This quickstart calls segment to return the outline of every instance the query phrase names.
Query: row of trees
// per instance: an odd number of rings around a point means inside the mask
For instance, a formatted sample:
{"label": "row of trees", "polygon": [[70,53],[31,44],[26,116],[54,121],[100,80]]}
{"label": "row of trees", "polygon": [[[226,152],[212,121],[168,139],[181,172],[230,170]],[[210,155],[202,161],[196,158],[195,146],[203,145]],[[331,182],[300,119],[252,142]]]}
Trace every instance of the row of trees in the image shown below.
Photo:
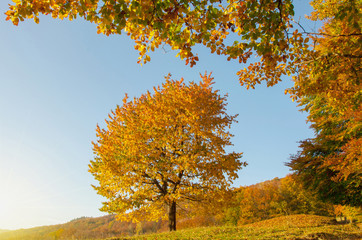
{"label": "row of trees", "polygon": [[[362,91],[360,79],[361,69],[361,12],[362,2],[357,0],[315,0],[310,3],[314,9],[310,19],[323,21],[323,27],[317,32],[308,32],[293,20],[294,11],[291,0],[228,0],[225,4],[215,0],[204,1],[114,0],[100,2],[96,0],[16,0],[6,13],[8,19],[16,25],[25,18],[33,18],[37,23],[39,13],[48,14],[55,18],[67,18],[71,20],[79,16],[97,25],[98,33],[111,34],[120,34],[124,32],[135,41],[135,48],[140,52],[139,63],[151,61],[148,53],[165,44],[178,51],[179,56],[192,66],[199,60],[192,47],[198,44],[204,45],[214,53],[245,63],[254,55],[260,60],[237,72],[240,84],[252,88],[264,81],[269,86],[277,85],[283,75],[290,75],[295,85],[286,91],[308,115],[311,126],[315,131],[315,138],[301,141],[300,152],[293,156],[288,164],[305,187],[314,191],[320,198],[334,203],[355,206],[362,206],[362,132],[361,109]],[[98,142],[94,144],[95,160],[91,162],[90,171],[100,183],[96,191],[110,200],[103,207],[104,211],[122,213],[122,217],[155,219],[169,212],[170,230],[176,230],[176,203],[180,202],[179,208],[188,206],[187,202],[207,199],[207,195],[226,188],[237,177],[236,173],[245,163],[239,161],[240,153],[226,153],[224,147],[230,145],[230,133],[226,131],[236,116],[226,115],[226,98],[220,96],[211,87],[211,77],[204,75],[201,84],[191,83],[188,87],[181,81],[167,80],[163,86],[155,89],[155,94],[148,93],[132,101],[124,100],[123,106],[116,109],[107,121],[107,129],[97,129]],[[267,214],[264,210],[252,209],[257,214]],[[276,206],[272,207],[284,211],[289,208]],[[249,196],[246,190],[240,196]]]}

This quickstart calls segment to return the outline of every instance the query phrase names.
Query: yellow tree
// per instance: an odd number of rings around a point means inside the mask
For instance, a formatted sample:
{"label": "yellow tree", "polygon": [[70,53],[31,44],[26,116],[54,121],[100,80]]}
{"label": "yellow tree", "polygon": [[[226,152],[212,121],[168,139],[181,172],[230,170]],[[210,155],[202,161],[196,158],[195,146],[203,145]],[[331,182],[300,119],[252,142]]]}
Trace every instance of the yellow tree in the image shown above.
{"label": "yellow tree", "polygon": [[231,145],[230,139],[232,135],[228,130],[237,115],[231,116],[226,113],[226,96],[220,96],[217,90],[212,89],[212,78],[205,74],[199,84],[192,82],[187,85],[182,80],[176,81],[166,77],[166,82],[160,87],[154,88],[154,93],[149,92],[131,101],[125,96],[122,106],[118,106],[109,116],[104,130],[97,126],[97,135],[98,139],[94,144],[95,157],[90,166],[90,171],[98,182],[100,186],[95,187],[99,194],[107,198],[101,210],[111,213],[117,213],[119,218],[123,220],[157,220],[161,217],[166,217],[168,213],[170,231],[176,230],[176,214],[177,204],[182,202],[182,207],[187,207],[189,202],[206,200],[209,194],[227,188],[237,176],[237,171],[247,164],[239,160],[242,154],[233,152],[227,153],[224,148]]}

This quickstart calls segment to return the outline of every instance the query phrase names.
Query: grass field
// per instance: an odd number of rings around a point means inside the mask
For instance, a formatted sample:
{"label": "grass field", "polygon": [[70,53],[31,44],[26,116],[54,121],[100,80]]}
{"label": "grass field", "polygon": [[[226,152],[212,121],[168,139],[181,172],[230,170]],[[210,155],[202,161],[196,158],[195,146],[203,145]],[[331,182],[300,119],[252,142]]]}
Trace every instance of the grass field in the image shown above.
{"label": "grass field", "polygon": [[144,235],[122,238],[112,238],[112,240],[164,240],[168,239],[177,240],[186,240],[197,239],[201,240],[214,239],[226,240],[243,239],[291,239],[300,240],[304,239],[315,240],[319,239],[342,240],[353,240],[362,239],[362,227],[361,223],[343,224],[338,224],[333,218],[310,215],[293,215],[291,216],[287,216],[275,218],[239,227],[229,227],[225,226],[221,227],[212,227],[198,228],[182,230],[170,233],[164,233]]}
{"label": "grass field", "polygon": [[[289,215],[275,218],[237,227],[233,226],[204,227],[179,230],[171,233],[167,232],[129,237],[116,237],[110,238],[110,236],[119,236],[128,234],[128,232],[118,230],[107,238],[104,233],[102,240],[202,240],[213,239],[220,240],[253,239],[268,239],[320,240],[324,239],[333,240],[353,240],[362,239],[362,216],[356,219],[355,223],[349,224],[339,224],[331,217],[327,217],[312,215]],[[39,227],[28,229],[23,229],[12,231],[0,232],[0,240],[66,240],[70,239],[97,240],[103,236],[98,232],[120,223],[118,222],[113,222],[115,216],[106,216],[97,218],[86,218],[75,220],[65,224]],[[73,231],[73,235],[56,234],[64,231],[65,232]],[[129,228],[131,225],[124,225]]]}

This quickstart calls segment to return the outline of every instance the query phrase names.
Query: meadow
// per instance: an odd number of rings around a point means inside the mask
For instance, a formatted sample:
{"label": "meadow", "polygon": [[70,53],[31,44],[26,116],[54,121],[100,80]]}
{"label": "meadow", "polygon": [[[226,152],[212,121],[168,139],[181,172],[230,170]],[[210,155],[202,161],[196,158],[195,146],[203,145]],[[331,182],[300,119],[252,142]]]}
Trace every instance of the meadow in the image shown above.
{"label": "meadow", "polygon": [[361,223],[342,224],[336,222],[334,218],[312,215],[306,215],[303,214],[299,215],[284,216],[258,222],[238,227],[234,226],[206,227],[187,229],[174,232],[163,233],[143,235],[123,238],[110,238],[113,240],[164,240],[168,239],[181,240],[187,240],[192,239],[197,240],[216,239],[225,240],[248,239],[292,239],[296,240],[309,239],[331,239],[329,240],[340,239],[349,240],[356,239],[362,239],[362,227]]}
{"label": "meadow", "polygon": [[[282,239],[305,240],[353,240],[362,239],[362,215],[351,223],[343,223],[337,222],[335,218],[322,216],[303,214],[295,214],[297,215],[281,216],[249,224],[238,226],[229,226],[225,225],[204,227],[187,228],[168,233],[167,229],[161,230],[165,232],[138,234],[127,237],[128,232],[124,232],[112,233],[113,237],[108,237],[104,231],[103,236],[98,234],[95,238],[97,232],[104,226],[110,226],[114,219],[110,216],[99,218],[84,218],[76,220],[66,224],[50,226],[46,226],[30,229],[26,229],[4,232],[0,232],[0,240],[28,240],[32,239],[41,240],[79,239],[90,240],[193,240],[205,240],[210,239],[223,240],[252,239]],[[73,226],[74,231],[78,231],[78,233],[74,232],[72,236],[61,234],[67,231],[67,224]],[[89,227],[91,222],[98,227],[92,229]],[[136,228],[129,225],[126,229]]]}

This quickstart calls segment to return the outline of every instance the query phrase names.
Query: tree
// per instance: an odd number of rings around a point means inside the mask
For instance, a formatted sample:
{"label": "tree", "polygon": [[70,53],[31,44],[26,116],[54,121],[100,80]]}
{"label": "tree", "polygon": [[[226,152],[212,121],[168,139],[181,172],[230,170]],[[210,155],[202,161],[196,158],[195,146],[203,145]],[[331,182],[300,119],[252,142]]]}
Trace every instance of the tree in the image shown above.
{"label": "tree", "polygon": [[54,18],[71,20],[79,16],[97,25],[98,31],[107,35],[127,33],[135,42],[135,49],[139,51],[139,62],[150,62],[149,52],[165,45],[179,51],[178,56],[192,66],[199,60],[193,46],[204,45],[214,53],[225,56],[228,60],[235,59],[245,64],[254,54],[258,60],[237,72],[241,85],[252,88],[264,81],[270,86],[277,84],[283,75],[291,75],[295,86],[286,90],[294,100],[302,101],[302,98],[317,94],[325,96],[328,103],[336,107],[336,111],[348,112],[350,108],[361,104],[360,66],[361,52],[361,2],[356,0],[313,0],[311,4],[315,10],[309,19],[325,21],[323,26],[318,33],[308,32],[298,23],[293,20],[294,8],[291,0],[230,0],[221,4],[219,0],[198,1],[122,0],[112,0],[100,2],[99,0],[14,0],[15,5],[10,5],[6,19],[17,25],[26,18],[33,18],[35,22],[39,23],[39,14],[49,14]]}
{"label": "tree", "polygon": [[277,204],[281,207],[286,207],[283,209],[279,209],[279,212],[282,212],[287,215],[292,214],[310,214],[315,215],[328,216],[332,213],[333,205],[327,202],[319,200],[315,193],[305,188],[296,175],[288,175],[280,180],[279,194],[281,195],[281,200],[279,201],[283,204]]}
{"label": "tree", "polygon": [[313,3],[316,10],[311,17],[315,20],[325,20],[324,24],[318,35],[314,37],[315,46],[314,51],[310,53],[308,62],[306,61],[304,70],[295,80],[295,85],[291,93],[295,96],[303,110],[309,113],[308,120],[317,137],[302,141],[300,145],[301,151],[291,157],[291,162],[287,164],[294,170],[303,182],[304,186],[316,191],[321,199],[337,204],[361,206],[362,202],[362,113],[361,61],[362,55],[361,11],[362,1],[319,1],[315,0]]}
{"label": "tree", "polygon": [[241,85],[245,84],[249,88],[265,80],[270,87],[280,81],[281,75],[295,71],[295,64],[291,63],[296,54],[301,54],[308,47],[298,32],[288,32],[292,27],[292,18],[294,14],[292,0],[229,0],[225,4],[219,0],[195,1],[178,0],[171,1],[153,0],[111,0],[107,1],[91,0],[14,0],[15,4],[6,12],[7,20],[11,20],[15,25],[27,18],[33,18],[35,22],[39,23],[39,14],[50,15],[55,18],[72,20],[78,16],[97,25],[98,32],[108,35],[125,33],[135,41],[135,49],[139,51],[139,63],[145,63],[151,60],[148,52],[167,45],[177,51],[179,57],[192,66],[198,61],[198,57],[193,48],[196,45],[203,45],[210,49],[212,53],[226,56],[228,60],[235,59],[242,63],[246,63],[249,58],[256,54],[260,61],[254,64],[250,64],[248,68],[241,69],[238,73]]}
{"label": "tree", "polygon": [[315,116],[316,118],[312,123],[312,127],[316,133],[315,138],[302,141],[300,145],[301,150],[296,155],[292,155],[291,160],[287,165],[294,170],[304,186],[316,192],[322,200],[330,202],[334,204],[340,204],[354,206],[362,206],[362,143],[361,136],[362,130],[361,111],[357,112],[351,112],[352,116],[347,119],[334,111],[328,111],[328,108],[320,101],[314,98],[310,117]]}
{"label": "tree", "polygon": [[[13,0],[15,4],[10,6],[5,15],[16,25],[26,18],[33,18],[35,22],[39,23],[39,14],[49,14],[54,18],[71,20],[79,16],[97,25],[98,33],[111,34],[127,33],[135,42],[135,48],[140,54],[139,62],[150,62],[148,52],[167,45],[179,51],[178,55],[192,66],[199,60],[192,46],[199,44],[204,45],[214,53],[226,56],[227,60],[236,59],[241,63],[246,63],[251,56],[256,55],[259,60],[238,72],[240,84],[253,88],[264,80],[270,87],[281,81],[282,75],[292,75],[295,85],[287,90],[295,100],[314,94],[326,96],[326,100],[339,111],[347,112],[350,108],[361,104],[360,66],[361,52],[361,0],[314,0],[310,3],[315,10],[309,18],[315,21],[324,21],[323,27],[316,33],[307,31],[293,19],[294,8],[291,0],[230,0],[221,4],[219,0],[198,1],[122,0],[112,0],[100,2],[99,0]],[[309,46],[308,40],[313,40]]]}
{"label": "tree", "polygon": [[100,184],[95,188],[100,195],[105,197],[109,200],[103,203],[101,210],[111,213],[118,213],[119,218],[125,220],[157,220],[161,217],[165,217],[168,208],[169,227],[171,231],[176,229],[176,211],[178,203],[182,202],[182,207],[187,207],[187,202],[207,200],[208,195],[227,188],[237,176],[237,171],[247,164],[240,161],[241,153],[226,153],[224,147],[231,145],[230,139],[231,135],[225,128],[229,128],[237,115],[231,116],[226,113],[226,96],[219,96],[218,91],[212,90],[212,78],[205,74],[199,84],[192,82],[187,86],[182,80],[176,81],[166,77],[166,82],[160,87],[154,88],[154,94],[148,93],[130,101],[125,96],[122,106],[118,106],[109,116],[106,129],[97,128],[97,141],[93,143],[95,156],[90,165],[90,171]]}

